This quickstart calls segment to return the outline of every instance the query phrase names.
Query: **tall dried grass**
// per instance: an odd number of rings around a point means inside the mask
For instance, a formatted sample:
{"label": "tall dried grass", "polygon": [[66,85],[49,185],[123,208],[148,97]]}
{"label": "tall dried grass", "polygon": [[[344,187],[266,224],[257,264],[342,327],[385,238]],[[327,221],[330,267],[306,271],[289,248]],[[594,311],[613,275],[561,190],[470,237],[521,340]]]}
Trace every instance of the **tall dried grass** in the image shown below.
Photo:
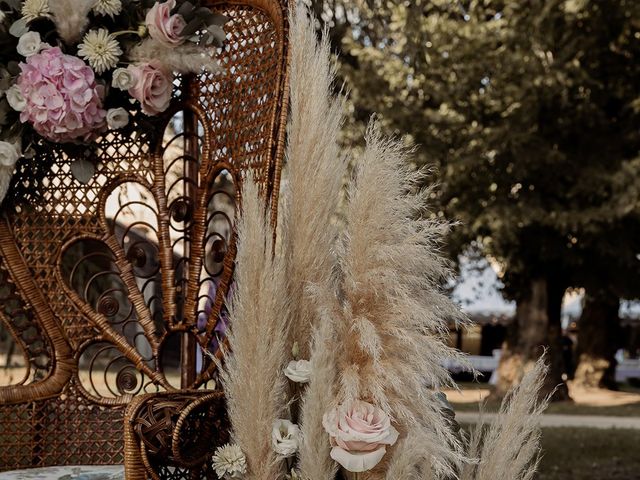
{"label": "tall dried grass", "polygon": [[273,255],[272,232],[258,188],[248,177],[243,186],[243,199],[241,213],[237,227],[238,242],[237,263],[235,274],[237,284],[230,309],[230,323],[229,342],[232,354],[227,355],[222,373],[222,381],[226,394],[229,415],[232,423],[234,440],[246,455],[248,467],[247,480],[278,479],[284,469],[272,448],[270,438],[274,419],[283,418],[287,404],[286,379],[282,373],[287,358],[288,296],[285,278],[286,272],[281,258]]}
{"label": "tall dried grass", "polygon": [[485,431],[486,427],[482,421],[476,427],[471,436],[469,448],[469,456],[479,459],[476,464],[467,464],[462,472],[461,480],[529,480],[533,478],[539,464],[540,440],[539,417],[546,408],[549,398],[540,399],[540,393],[547,370],[547,368],[542,357],[523,378],[521,382],[504,400],[499,413],[491,426]]}
{"label": "tall dried grass", "polygon": [[455,466],[463,460],[462,445],[441,413],[440,405],[430,391],[453,383],[443,363],[448,358],[465,363],[463,356],[445,343],[449,330],[447,321],[465,322],[465,318],[442,291],[441,286],[448,276],[449,268],[440,251],[441,240],[449,228],[447,224],[429,217],[427,207],[430,190],[420,190],[418,186],[424,182],[423,174],[409,169],[409,151],[398,141],[383,139],[375,122],[368,130],[365,150],[358,162],[350,189],[345,213],[346,228],[337,248],[341,279],[336,294],[340,300],[340,308],[336,315],[337,360],[340,379],[339,402],[344,403],[365,399],[379,406],[395,419],[402,432],[411,433],[427,444],[447,445],[434,460],[437,471],[452,474]]}
{"label": "tall dried grass", "polygon": [[313,338],[311,360],[312,374],[311,379],[306,389],[300,408],[300,424],[303,435],[303,441],[299,451],[298,467],[302,478],[309,480],[326,480],[335,478],[337,466],[330,456],[331,447],[322,423],[323,414],[335,403],[336,395],[336,367],[334,350],[336,342],[334,335],[333,313],[330,309],[320,312],[320,321],[315,330]]}
{"label": "tall dried grass", "polygon": [[[336,262],[331,250],[336,238],[336,226],[332,220],[341,191],[347,162],[337,143],[343,121],[344,99],[331,95],[335,79],[335,66],[331,59],[329,43],[326,34],[320,41],[316,37],[314,20],[303,5],[292,10],[290,18],[291,71],[291,113],[288,126],[288,139],[284,177],[286,181],[282,193],[280,229],[281,253],[285,260],[291,305],[291,345],[297,343],[301,358],[310,358],[313,373],[304,393],[300,410],[300,424],[304,439],[299,452],[299,469],[304,479],[311,480],[324,480],[335,477],[336,466],[329,456],[330,446],[322,425],[322,416],[335,398],[336,371],[333,344],[335,340],[331,308],[316,309],[316,300],[330,292],[332,269]],[[310,294],[311,286],[316,284],[315,295]]]}
{"label": "tall dried grass", "polygon": [[331,59],[329,42],[326,34],[319,42],[316,37],[314,22],[307,9],[301,5],[292,11],[290,18],[290,43],[291,47],[290,86],[291,115],[288,125],[285,178],[281,199],[281,236],[282,252],[285,257],[292,309],[291,342],[298,342],[301,358],[308,358],[311,334],[317,321],[317,314],[311,299],[304,290],[311,284],[325,283],[330,273],[334,262],[331,251],[336,235],[336,225],[332,220],[341,192],[346,169],[346,159],[338,143],[341,128],[343,123],[344,98],[332,95],[335,78],[335,65]]}

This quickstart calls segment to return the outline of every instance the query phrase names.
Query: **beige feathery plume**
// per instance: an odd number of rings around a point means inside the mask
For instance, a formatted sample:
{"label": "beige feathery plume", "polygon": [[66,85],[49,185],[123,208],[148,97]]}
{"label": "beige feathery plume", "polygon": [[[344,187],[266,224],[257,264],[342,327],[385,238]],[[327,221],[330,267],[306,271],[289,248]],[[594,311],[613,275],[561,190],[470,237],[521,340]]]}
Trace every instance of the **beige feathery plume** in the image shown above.
{"label": "beige feathery plume", "polygon": [[[330,457],[331,447],[328,436],[323,427],[322,420],[324,414],[335,402],[336,367],[335,362],[335,343],[333,317],[333,311],[320,311],[319,323],[315,329],[311,350],[311,377],[306,389],[300,409],[300,424],[303,436],[303,440],[298,455],[298,468],[301,474],[301,478],[308,480],[326,480],[335,478],[337,470],[337,465]],[[316,291],[318,295],[323,295],[331,290],[329,288]],[[330,303],[325,300],[324,304]]]}
{"label": "beige feathery plume", "polygon": [[445,343],[448,332],[448,321],[465,321],[464,317],[440,288],[450,271],[438,248],[449,225],[437,220],[424,218],[429,191],[416,191],[423,180],[423,174],[410,170],[408,158],[410,152],[397,141],[383,139],[374,122],[367,131],[367,145],[358,165],[349,193],[345,215],[347,228],[337,248],[342,278],[338,293],[341,300],[341,308],[336,317],[336,338],[341,339],[338,367],[341,376],[339,398],[341,404],[363,399],[379,406],[394,418],[401,432],[415,431],[423,438],[432,438],[430,443],[448,445],[437,458],[437,468],[445,474],[452,474],[454,469],[463,459],[461,442],[451,430],[438,402],[429,390],[453,383],[443,362],[452,358],[466,364],[464,357]]}
{"label": "beige feathery plume", "polygon": [[186,43],[182,45],[169,47],[150,37],[148,37],[139,44],[134,47],[129,54],[131,60],[135,62],[149,62],[153,60],[159,62],[172,72],[185,73],[196,73],[204,69],[209,72],[216,73],[221,70],[218,62],[201,47],[192,43]]}
{"label": "beige feathery plume", "polygon": [[56,0],[49,2],[49,7],[58,32],[66,44],[70,45],[75,43],[79,40],[89,24],[89,20],[88,16],[95,3],[95,0]]}
{"label": "beige feathery plume", "polygon": [[329,41],[325,34],[321,40],[317,41],[314,21],[306,7],[300,5],[291,12],[290,24],[291,65],[290,70],[291,112],[288,127],[288,142],[286,152],[286,183],[283,187],[282,202],[281,237],[283,253],[287,258],[287,273],[292,304],[291,342],[298,342],[301,358],[308,358],[311,336],[317,317],[314,305],[304,289],[310,284],[325,284],[335,262],[330,250],[336,236],[336,226],[332,220],[341,192],[346,169],[346,160],[338,142],[343,121],[344,97],[332,95],[335,76],[335,66],[331,59]]}
{"label": "beige feathery plume", "polygon": [[529,480],[533,478],[538,467],[540,447],[539,417],[548,405],[548,397],[540,400],[540,391],[547,369],[542,357],[523,378],[522,382],[506,397],[499,412],[487,432],[483,434],[484,424],[481,422],[472,433],[468,455],[479,459],[478,463],[466,465],[460,480]]}
{"label": "beige feathery plume", "polygon": [[[291,111],[288,129],[285,178],[281,196],[280,234],[282,254],[285,258],[291,303],[291,344],[297,343],[302,358],[311,358],[312,375],[303,397],[300,412],[300,425],[304,439],[300,448],[298,465],[302,478],[309,480],[327,480],[335,477],[337,466],[329,456],[331,448],[322,424],[322,416],[335,401],[336,368],[335,364],[333,315],[336,304],[330,297],[333,292],[331,275],[335,264],[332,247],[337,235],[335,224],[332,220],[340,196],[346,168],[346,159],[339,146],[338,140],[343,122],[344,98],[332,95],[335,76],[335,66],[331,59],[329,42],[326,35],[319,41],[316,36],[314,21],[307,8],[299,4],[291,11],[290,22],[291,63],[290,68],[290,93]],[[321,306],[316,309],[316,298],[330,296],[318,302]]]}
{"label": "beige feathery plume", "polygon": [[244,184],[241,214],[238,223],[238,247],[235,277],[237,283],[230,311],[230,327],[229,340],[231,353],[226,357],[222,377],[234,439],[246,456],[248,469],[245,480],[278,479],[283,472],[284,463],[278,459],[271,446],[271,434],[273,423],[277,418],[282,418],[286,408],[286,379],[282,372],[289,355],[286,348],[287,336],[288,304],[284,268],[280,258],[272,255],[272,243],[273,233],[256,185],[249,177]]}
{"label": "beige feathery plume", "polygon": [[401,439],[395,447],[392,455],[389,461],[385,478],[387,480],[434,480],[437,478],[432,465],[432,460],[434,457],[434,452],[441,449],[440,445],[434,443],[432,438],[425,439],[424,436],[410,432],[405,438]]}

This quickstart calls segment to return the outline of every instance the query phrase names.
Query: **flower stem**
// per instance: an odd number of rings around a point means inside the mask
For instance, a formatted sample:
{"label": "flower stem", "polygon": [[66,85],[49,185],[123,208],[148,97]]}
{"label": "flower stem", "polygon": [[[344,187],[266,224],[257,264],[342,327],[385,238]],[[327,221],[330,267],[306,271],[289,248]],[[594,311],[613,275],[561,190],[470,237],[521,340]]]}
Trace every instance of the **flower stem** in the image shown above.
{"label": "flower stem", "polygon": [[130,34],[134,34],[140,36],[138,30],[122,30],[124,31],[120,31],[110,34],[114,37],[117,37],[123,35]]}

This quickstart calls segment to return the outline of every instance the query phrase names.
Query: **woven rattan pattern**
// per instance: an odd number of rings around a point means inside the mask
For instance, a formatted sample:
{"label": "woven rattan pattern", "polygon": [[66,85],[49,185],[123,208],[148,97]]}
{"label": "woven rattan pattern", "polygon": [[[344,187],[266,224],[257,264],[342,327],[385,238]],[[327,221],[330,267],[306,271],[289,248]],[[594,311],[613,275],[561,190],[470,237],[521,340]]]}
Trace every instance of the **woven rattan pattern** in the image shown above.
{"label": "woven rattan pattern", "polygon": [[221,392],[214,392],[206,394],[185,391],[180,394],[160,394],[153,396],[139,397],[129,408],[128,413],[133,418],[126,426],[125,437],[127,442],[140,443],[145,447],[126,454],[130,457],[141,457],[135,461],[127,457],[127,477],[134,479],[138,476],[138,466],[144,465],[144,474],[156,478],[184,479],[199,478],[216,478],[211,467],[211,458],[216,446],[229,442],[229,422],[225,409],[224,399]]}
{"label": "woven rattan pattern", "polygon": [[[193,216],[183,242],[191,244],[179,269],[174,258],[165,260],[179,280],[168,282],[164,266],[158,276],[166,305],[159,322],[150,305],[137,291],[136,258],[112,240],[117,236],[101,212],[114,185],[127,181],[149,186],[155,199],[170,198],[164,183],[162,134],[171,114],[186,107],[200,120],[203,147],[195,156],[200,164],[193,176],[195,201],[203,200],[202,212],[206,212],[217,180],[224,171],[239,185],[246,171],[251,171],[271,199],[277,198],[283,146],[284,120],[286,113],[286,4],[276,0],[246,0],[225,2],[211,1],[211,8],[228,15],[228,42],[219,55],[224,73],[183,80],[177,90],[174,110],[155,124],[134,121],[133,130],[105,135],[96,148],[40,146],[37,168],[21,162],[0,222],[1,264],[0,314],[32,365],[32,375],[20,386],[0,387],[0,470],[67,464],[107,464],[123,462],[123,407],[144,382],[146,390],[174,389],[163,375],[159,360],[159,348],[169,331],[192,332],[201,344],[208,345],[222,308],[233,269],[233,239],[215,244],[211,254],[204,243],[210,229],[207,216],[188,206],[171,210],[157,200],[159,232],[186,211]],[[111,302],[92,305],[88,298],[81,298],[64,278],[61,258],[74,242],[87,240],[102,242],[112,251],[120,276],[129,288],[123,291],[136,312],[129,321],[138,324],[154,358],[148,358],[138,351],[139,340],[132,341],[109,320]],[[84,348],[102,342],[110,344],[128,363],[117,377],[115,395],[100,398],[101,393],[89,391],[77,368]],[[206,254],[223,255],[212,312],[204,328],[197,328],[195,315],[200,307],[192,298],[207,276],[206,265],[196,265]],[[72,175],[72,163],[79,158],[87,158],[96,165],[96,172],[85,185]],[[204,384],[213,374],[214,366],[207,366],[194,385]],[[127,372],[132,369],[149,371],[141,383]],[[146,314],[151,322],[143,326]]]}

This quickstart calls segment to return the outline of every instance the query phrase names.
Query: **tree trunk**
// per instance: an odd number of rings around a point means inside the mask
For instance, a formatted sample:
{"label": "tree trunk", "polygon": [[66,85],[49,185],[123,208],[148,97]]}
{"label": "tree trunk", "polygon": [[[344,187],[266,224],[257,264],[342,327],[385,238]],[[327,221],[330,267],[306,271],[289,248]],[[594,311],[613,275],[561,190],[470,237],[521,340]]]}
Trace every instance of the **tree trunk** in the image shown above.
{"label": "tree trunk", "polygon": [[585,295],[583,310],[579,322],[577,354],[578,361],[574,381],[577,386],[588,388],[603,388],[616,389],[615,374],[616,363],[615,354],[620,341],[619,298],[609,290],[603,289],[594,291],[588,290]]}
{"label": "tree trunk", "polygon": [[567,387],[562,378],[565,369],[562,353],[560,316],[561,312],[561,304],[565,289],[558,282],[537,277],[530,282],[528,292],[517,302],[516,318],[509,328],[503,347],[497,374],[498,379],[494,394],[502,398],[511,388],[518,384],[524,374],[547,348],[547,362],[550,367],[541,394],[546,395],[554,391],[553,400],[565,400],[570,399]]}

